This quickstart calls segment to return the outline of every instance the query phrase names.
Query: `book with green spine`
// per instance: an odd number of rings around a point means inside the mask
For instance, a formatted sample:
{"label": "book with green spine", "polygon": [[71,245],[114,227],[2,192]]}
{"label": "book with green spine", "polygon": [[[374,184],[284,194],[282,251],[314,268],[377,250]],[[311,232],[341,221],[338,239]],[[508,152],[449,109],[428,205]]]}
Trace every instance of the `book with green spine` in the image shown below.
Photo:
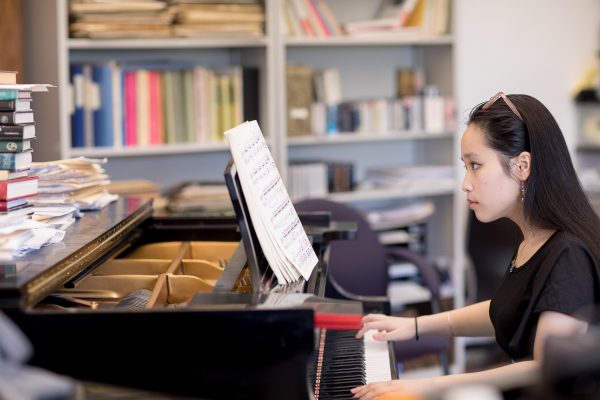
{"label": "book with green spine", "polygon": [[0,140],[0,153],[19,153],[31,149],[30,140]]}
{"label": "book with green spine", "polygon": [[18,91],[13,89],[0,89],[0,100],[16,100],[18,97]]}

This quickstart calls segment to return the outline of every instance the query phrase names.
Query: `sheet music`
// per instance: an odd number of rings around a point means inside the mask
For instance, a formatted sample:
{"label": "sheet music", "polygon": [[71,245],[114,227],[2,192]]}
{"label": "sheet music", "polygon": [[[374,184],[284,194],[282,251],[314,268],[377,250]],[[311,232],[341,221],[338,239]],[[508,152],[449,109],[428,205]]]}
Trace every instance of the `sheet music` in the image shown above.
{"label": "sheet music", "polygon": [[287,283],[295,281],[301,276],[308,280],[318,260],[295,210],[259,126],[256,121],[250,121],[225,132],[230,144],[232,156],[239,174],[241,184],[256,233],[266,258],[280,283]]}

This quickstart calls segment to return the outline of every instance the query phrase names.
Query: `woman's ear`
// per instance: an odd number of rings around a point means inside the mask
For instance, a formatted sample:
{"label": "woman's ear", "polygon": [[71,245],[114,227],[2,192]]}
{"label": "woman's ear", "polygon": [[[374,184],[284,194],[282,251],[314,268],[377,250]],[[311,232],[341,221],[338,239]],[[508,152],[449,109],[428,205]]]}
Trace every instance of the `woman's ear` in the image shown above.
{"label": "woman's ear", "polygon": [[516,177],[521,181],[526,181],[530,175],[531,167],[531,155],[528,151],[524,151],[520,153],[520,154],[513,158],[513,172]]}

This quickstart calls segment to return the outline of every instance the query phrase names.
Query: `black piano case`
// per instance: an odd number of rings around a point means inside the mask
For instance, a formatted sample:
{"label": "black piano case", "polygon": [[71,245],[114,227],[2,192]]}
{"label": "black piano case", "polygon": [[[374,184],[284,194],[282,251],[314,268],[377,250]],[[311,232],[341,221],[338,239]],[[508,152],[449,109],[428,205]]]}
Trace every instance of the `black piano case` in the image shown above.
{"label": "black piano case", "polygon": [[122,198],[97,213],[88,213],[68,230],[63,242],[42,249],[0,269],[0,306],[22,329],[34,345],[35,353],[31,364],[83,380],[102,382],[193,397],[233,399],[306,399],[310,396],[306,376],[308,363],[314,348],[313,310],[305,308],[259,308],[259,295],[253,291],[248,272],[241,273],[236,282],[236,293],[216,295],[215,301],[187,303],[198,293],[210,293],[239,242],[241,236],[234,218],[153,216],[151,204],[136,198]]}

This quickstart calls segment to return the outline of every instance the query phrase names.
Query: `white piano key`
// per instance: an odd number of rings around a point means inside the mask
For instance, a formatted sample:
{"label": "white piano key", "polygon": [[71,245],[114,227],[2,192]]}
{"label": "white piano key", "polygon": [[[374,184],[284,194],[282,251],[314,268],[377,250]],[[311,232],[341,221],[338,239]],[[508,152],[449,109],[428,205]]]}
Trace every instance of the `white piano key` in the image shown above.
{"label": "white piano key", "polygon": [[389,342],[373,340],[373,334],[377,331],[371,330],[364,335],[365,356],[366,378],[366,383],[391,380],[392,378],[392,374],[390,364],[390,357],[388,343]]}

